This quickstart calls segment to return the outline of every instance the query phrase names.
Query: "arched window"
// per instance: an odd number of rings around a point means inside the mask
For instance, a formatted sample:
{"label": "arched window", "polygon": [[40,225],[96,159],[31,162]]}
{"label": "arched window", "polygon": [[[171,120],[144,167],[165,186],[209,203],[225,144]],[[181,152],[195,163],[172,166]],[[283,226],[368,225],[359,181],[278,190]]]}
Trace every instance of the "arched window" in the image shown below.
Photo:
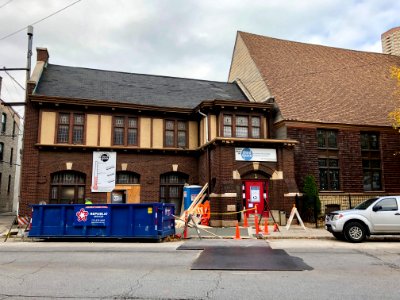
{"label": "arched window", "polygon": [[161,202],[168,203],[175,203],[175,213],[178,214],[180,213],[183,196],[183,186],[187,181],[189,176],[183,173],[177,172],[172,172],[168,173],[160,175],[160,198]]}
{"label": "arched window", "polygon": [[82,173],[74,171],[62,171],[51,174],[51,187],[50,204],[84,203],[85,191],[85,185],[86,175]]}
{"label": "arched window", "polygon": [[140,175],[134,172],[124,171],[119,171],[117,172],[116,173],[116,183],[119,184],[139,184],[140,182]]}

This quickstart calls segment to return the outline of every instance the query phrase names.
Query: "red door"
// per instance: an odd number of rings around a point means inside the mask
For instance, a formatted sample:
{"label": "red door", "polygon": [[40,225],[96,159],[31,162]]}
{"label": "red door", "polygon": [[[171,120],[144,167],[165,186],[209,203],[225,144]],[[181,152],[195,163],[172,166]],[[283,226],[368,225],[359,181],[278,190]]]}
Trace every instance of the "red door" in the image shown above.
{"label": "red door", "polygon": [[[253,180],[249,180],[244,182],[245,188],[245,206],[246,210],[250,209],[254,209],[257,204],[257,214],[264,214],[262,215],[268,217],[268,212],[266,211],[265,202],[264,200],[268,201],[267,194],[268,196],[268,182],[264,180],[265,181],[257,180],[258,181]],[[255,213],[255,209],[247,212],[247,215]]]}

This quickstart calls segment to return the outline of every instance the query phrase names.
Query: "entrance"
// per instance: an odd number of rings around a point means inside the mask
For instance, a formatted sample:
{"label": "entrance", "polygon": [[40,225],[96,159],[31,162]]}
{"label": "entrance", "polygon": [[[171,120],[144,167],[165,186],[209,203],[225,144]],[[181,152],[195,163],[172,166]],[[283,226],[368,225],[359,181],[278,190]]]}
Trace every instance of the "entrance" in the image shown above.
{"label": "entrance", "polygon": [[[268,197],[268,180],[247,180],[243,181],[244,189],[244,194],[245,198],[244,201],[244,205],[246,210],[250,209],[254,209],[257,204],[257,214],[263,214],[263,217],[269,217],[265,207],[269,200]],[[252,210],[250,211],[245,211],[247,216],[256,212]]]}

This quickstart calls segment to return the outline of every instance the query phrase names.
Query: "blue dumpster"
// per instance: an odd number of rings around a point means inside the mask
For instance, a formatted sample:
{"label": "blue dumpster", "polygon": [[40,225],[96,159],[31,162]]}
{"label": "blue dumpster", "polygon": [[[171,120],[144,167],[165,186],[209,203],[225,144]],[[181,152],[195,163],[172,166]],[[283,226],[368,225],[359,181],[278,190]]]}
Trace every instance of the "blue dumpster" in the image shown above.
{"label": "blue dumpster", "polygon": [[137,238],[160,239],[175,234],[174,205],[162,203],[142,203],[140,204],[93,204],[95,205],[70,204],[32,205],[32,226],[29,232],[29,237],[47,238],[55,237],[59,238],[68,237],[86,237],[90,238],[94,237],[111,238]]}
{"label": "blue dumpster", "polygon": [[190,206],[193,201],[200,192],[202,188],[203,187],[195,185],[192,185],[188,186],[184,186],[183,190],[184,196],[184,209],[187,210]]}

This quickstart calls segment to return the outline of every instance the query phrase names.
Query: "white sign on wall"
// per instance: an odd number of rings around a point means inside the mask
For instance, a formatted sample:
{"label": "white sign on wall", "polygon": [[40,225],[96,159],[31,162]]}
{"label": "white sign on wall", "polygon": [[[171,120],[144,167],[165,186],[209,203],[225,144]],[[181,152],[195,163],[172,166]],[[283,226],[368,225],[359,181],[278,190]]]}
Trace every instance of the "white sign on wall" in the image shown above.
{"label": "white sign on wall", "polygon": [[265,161],[276,162],[277,158],[276,149],[254,148],[235,148],[235,159],[238,161]]}
{"label": "white sign on wall", "polygon": [[108,152],[94,151],[93,154],[92,179],[92,185],[91,192],[110,192],[115,189],[116,171],[116,152]]}

